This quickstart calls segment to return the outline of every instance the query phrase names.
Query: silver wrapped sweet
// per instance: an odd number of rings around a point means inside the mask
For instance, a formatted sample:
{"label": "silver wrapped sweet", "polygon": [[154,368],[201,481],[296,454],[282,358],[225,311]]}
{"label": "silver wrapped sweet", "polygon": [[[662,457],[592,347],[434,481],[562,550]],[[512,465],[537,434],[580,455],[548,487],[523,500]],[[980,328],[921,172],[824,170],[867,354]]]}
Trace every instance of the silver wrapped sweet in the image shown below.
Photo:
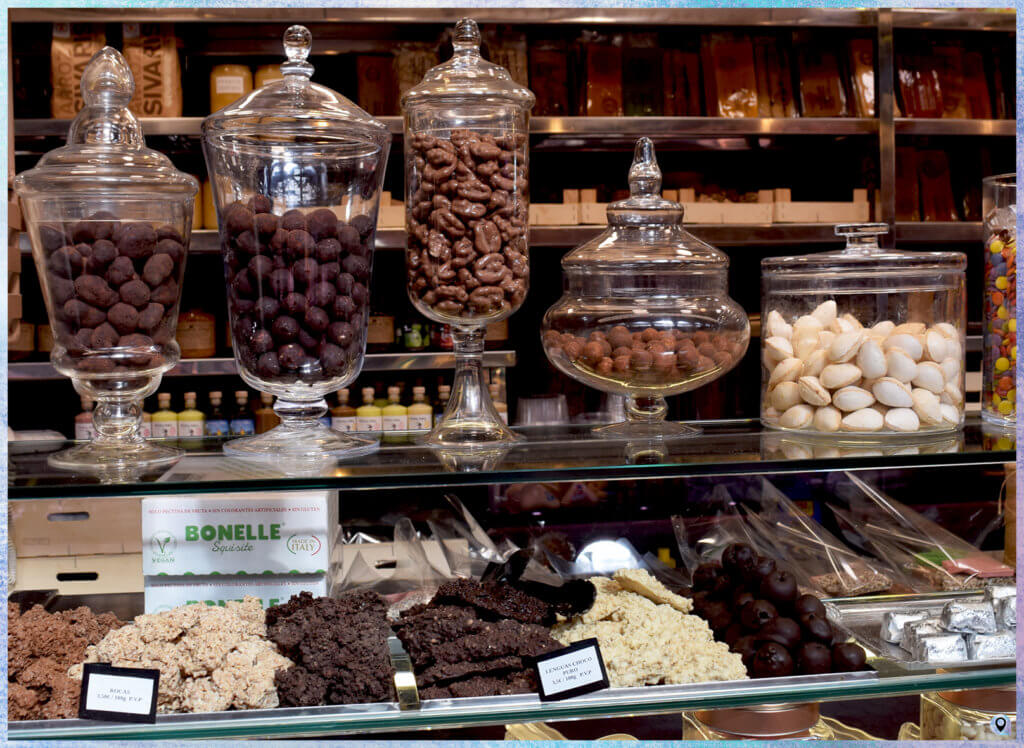
{"label": "silver wrapped sweet", "polygon": [[915,639],[912,654],[914,660],[920,662],[956,662],[968,660],[967,646],[964,636],[959,633],[936,633],[920,636]]}
{"label": "silver wrapped sweet", "polygon": [[985,660],[1009,658],[1015,657],[1016,651],[1016,637],[1014,632],[1005,631],[994,634],[966,634],[968,657],[972,660]]}
{"label": "silver wrapped sweet", "polygon": [[889,611],[884,613],[880,634],[881,638],[886,641],[894,644],[898,644],[903,640],[904,628],[905,624],[918,621],[923,620],[929,616],[928,611],[913,611],[905,612]]}
{"label": "silver wrapped sweet", "polygon": [[909,622],[904,625],[903,636],[899,646],[907,651],[913,653],[918,638],[929,635],[946,633],[939,618],[926,618],[918,621]]}
{"label": "silver wrapped sweet", "polygon": [[984,600],[993,603],[999,600],[1010,597],[1015,597],[1017,592],[1016,587],[1011,585],[995,585],[984,588]]}
{"label": "silver wrapped sweet", "polygon": [[955,632],[988,634],[995,633],[997,629],[994,608],[990,602],[975,603],[952,601],[943,606],[941,617],[942,624],[947,630]]}
{"label": "silver wrapped sweet", "polygon": [[996,605],[996,612],[999,625],[1005,629],[1016,629],[1016,596],[999,599]]}

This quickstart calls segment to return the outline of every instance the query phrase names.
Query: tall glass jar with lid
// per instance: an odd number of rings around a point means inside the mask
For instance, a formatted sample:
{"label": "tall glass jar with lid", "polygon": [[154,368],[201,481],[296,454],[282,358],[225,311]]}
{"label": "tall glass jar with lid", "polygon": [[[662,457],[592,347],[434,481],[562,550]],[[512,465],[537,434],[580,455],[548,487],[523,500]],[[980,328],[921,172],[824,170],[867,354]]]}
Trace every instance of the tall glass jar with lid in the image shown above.
{"label": "tall glass jar with lid", "polygon": [[661,174],[650,138],[641,138],[636,144],[633,164],[629,172],[630,198],[608,205],[608,229],[571,252],[562,260],[565,293],[545,315],[542,327],[542,346],[553,365],[567,375],[601,391],[626,396],[626,422],[597,428],[599,436],[657,438],[693,435],[700,431],[687,425],[665,421],[667,410],[665,397],[691,391],[720,377],[740,362],[750,340],[747,314],[728,294],[728,256],[683,230],[683,206],[661,198]]}
{"label": "tall glass jar with lid", "polygon": [[1012,429],[1015,423],[1016,404],[1015,379],[1017,351],[1016,332],[1017,321],[1016,314],[1016,174],[1006,174],[987,178],[983,181],[984,245],[985,252],[984,267],[982,391],[981,403],[983,420],[999,428]]}
{"label": "tall glass jar with lid", "polygon": [[281,66],[282,79],[270,83],[209,116],[203,123],[203,145],[215,200],[227,286],[228,308],[235,358],[244,382],[276,397],[274,408],[282,423],[266,433],[229,442],[223,449],[236,456],[274,459],[315,460],[328,456],[354,456],[376,449],[376,441],[333,431],[319,422],[328,409],[323,396],[352,382],[360,371],[365,353],[371,270],[379,199],[390,145],[388,128],[341,95],[310,80],[314,68],[306,59],[313,43],[308,29],[293,25],[284,34],[285,61]]}
{"label": "tall glass jar with lid", "polygon": [[96,402],[93,418],[96,435],[92,441],[52,455],[49,463],[61,468],[118,475],[171,464],[181,456],[181,451],[147,441],[141,436],[142,400],[157,390],[163,373],[178,363],[180,353],[175,334],[197,182],[194,178],[176,170],[166,156],[146,147],[141,126],[128,108],[135,86],[127,61],[115,50],[106,46],[89,61],[80,80],[84,107],[71,123],[66,145],[43,156],[36,167],[17,176],[14,186],[23,207],[39,279],[55,339],[50,358],[57,371],[71,379],[78,393]]}
{"label": "tall glass jar with lid", "polygon": [[528,217],[528,123],[535,96],[510,78],[508,71],[483,59],[480,53],[481,36],[475,21],[464,17],[454,28],[452,59],[432,69],[402,97],[405,139],[407,236],[406,266],[408,295],[418,311],[436,323],[451,325],[456,365],[452,394],[444,413],[425,441],[439,447],[484,447],[509,443],[518,438],[502,421],[491,402],[481,369],[486,325],[506,318],[521,306],[529,288]]}
{"label": "tall glass jar with lid", "polygon": [[880,249],[877,237],[889,231],[886,224],[837,225],[836,233],[848,240],[844,250],[797,256],[767,258],[762,261],[762,351],[763,372],[761,418],[764,425],[784,430],[866,438],[946,432],[960,428],[964,418],[965,254],[953,252],[910,252]]}

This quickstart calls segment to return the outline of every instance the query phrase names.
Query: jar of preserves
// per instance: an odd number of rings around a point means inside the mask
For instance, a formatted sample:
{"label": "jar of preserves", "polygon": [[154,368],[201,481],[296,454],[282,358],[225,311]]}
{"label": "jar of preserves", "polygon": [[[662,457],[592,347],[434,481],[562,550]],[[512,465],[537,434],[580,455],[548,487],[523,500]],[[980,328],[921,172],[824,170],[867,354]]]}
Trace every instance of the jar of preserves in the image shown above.
{"label": "jar of preserves", "polygon": [[453,58],[432,69],[402,96],[406,173],[407,241],[406,265],[409,297],[418,311],[432,321],[451,325],[457,363],[451,405],[425,441],[436,446],[477,446],[511,442],[517,438],[501,420],[490,401],[481,370],[486,325],[507,317],[521,307],[529,286],[528,231],[528,123],[535,96],[511,78],[508,71],[481,58],[481,37],[476,22],[465,17],[455,26]]}
{"label": "jar of preserves", "polygon": [[983,182],[983,208],[985,240],[983,323],[982,395],[981,399],[982,417],[988,423],[1012,430],[1015,423],[1015,377],[1017,352],[1016,331],[1016,173],[986,178]]}
{"label": "jar of preserves", "polygon": [[887,224],[852,224],[836,226],[836,234],[847,238],[844,250],[796,256],[767,258],[762,261],[762,423],[770,428],[865,438],[896,435],[939,433],[960,429],[964,416],[965,320],[965,254],[953,252],[910,252],[880,249],[877,237],[889,231]]}
{"label": "jar of preserves", "polygon": [[312,82],[313,66],[306,61],[313,41],[308,29],[293,25],[283,35],[287,61],[281,65],[282,80],[274,81],[208,117],[203,124],[203,146],[214,195],[228,290],[228,310],[234,353],[241,376],[249,386],[276,397],[274,408],[282,423],[268,432],[228,442],[224,451],[237,456],[275,459],[314,460],[328,456],[351,456],[375,450],[377,442],[333,431],[319,422],[328,409],[323,396],[353,382],[362,367],[366,346],[370,280],[379,200],[390,144],[388,128],[340,94]]}
{"label": "jar of preserves", "polygon": [[626,396],[627,422],[596,428],[597,434],[630,437],[667,437],[693,435],[700,430],[682,424],[666,422],[666,397],[695,389],[722,376],[742,359],[749,341],[750,329],[747,314],[728,294],[728,256],[683,229],[683,206],[661,198],[661,174],[650,138],[638,139],[629,176],[630,198],[608,205],[609,228],[563,258],[564,294],[546,313],[542,325],[542,343],[548,359],[561,372],[603,392]]}
{"label": "jar of preserves", "polygon": [[180,458],[181,451],[146,441],[142,435],[142,401],[157,390],[163,373],[177,364],[180,354],[175,335],[197,183],[193,177],[176,170],[165,155],[146,148],[141,126],[128,108],[135,86],[129,66],[119,52],[106,46],[88,62],[81,79],[84,107],[71,123],[66,145],[43,156],[36,167],[17,176],[14,186],[22,205],[54,341],[50,358],[57,371],[70,378],[79,394],[96,402],[93,419],[96,435],[90,442],[50,456],[49,464],[66,469],[124,475],[134,470],[167,466]]}

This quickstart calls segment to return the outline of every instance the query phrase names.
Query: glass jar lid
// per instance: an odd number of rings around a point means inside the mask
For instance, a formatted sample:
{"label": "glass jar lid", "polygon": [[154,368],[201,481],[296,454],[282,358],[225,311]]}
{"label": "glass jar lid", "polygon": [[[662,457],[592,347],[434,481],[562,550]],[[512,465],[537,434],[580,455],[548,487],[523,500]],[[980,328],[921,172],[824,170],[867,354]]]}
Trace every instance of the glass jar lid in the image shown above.
{"label": "glass jar lid", "polygon": [[636,142],[633,162],[629,172],[630,198],[609,204],[607,211],[609,227],[597,237],[581,245],[563,258],[562,265],[567,272],[618,267],[641,271],[645,269],[656,272],[687,271],[711,271],[725,273],[730,262],[726,254],[694,236],[683,228],[683,205],[661,197],[662,174],[656,159],[654,145],[650,138],[642,137]]}
{"label": "glass jar lid", "polygon": [[878,276],[900,276],[910,271],[944,271],[963,272],[966,267],[966,254],[957,252],[923,251],[906,251],[879,248],[878,236],[888,233],[890,227],[884,223],[861,223],[857,224],[840,224],[835,227],[836,235],[846,237],[847,243],[844,249],[803,255],[773,257],[762,259],[762,270],[765,275],[784,275],[788,277],[836,273]]}
{"label": "glass jar lid", "polygon": [[427,102],[454,100],[461,102],[469,99],[476,103],[512,104],[523,109],[531,109],[535,102],[535,96],[529,89],[515,82],[505,68],[485,60],[480,54],[481,36],[477,23],[469,18],[462,18],[455,26],[453,37],[453,55],[451,59],[428,70],[421,81],[406,92],[401,99],[402,110]]}
{"label": "glass jar lid", "polygon": [[177,170],[165,155],[146,147],[141,125],[128,107],[135,89],[132,73],[123,56],[113,47],[104,47],[92,57],[82,73],[81,88],[84,106],[70,124],[66,145],[44,154],[35,167],[17,176],[14,185],[19,194],[29,196],[35,193],[60,193],[73,192],[93,196],[98,194],[180,199],[195,196],[199,183],[191,176]]}
{"label": "glass jar lid", "polygon": [[390,143],[391,136],[386,126],[343,95],[310,80],[315,68],[307,60],[312,44],[312,35],[306,27],[294,24],[284,32],[283,43],[287,60],[280,65],[282,78],[269,83],[208,116],[202,126],[204,140],[214,145],[260,151],[269,151],[277,148],[296,149],[332,146],[350,150],[353,157],[375,154]]}

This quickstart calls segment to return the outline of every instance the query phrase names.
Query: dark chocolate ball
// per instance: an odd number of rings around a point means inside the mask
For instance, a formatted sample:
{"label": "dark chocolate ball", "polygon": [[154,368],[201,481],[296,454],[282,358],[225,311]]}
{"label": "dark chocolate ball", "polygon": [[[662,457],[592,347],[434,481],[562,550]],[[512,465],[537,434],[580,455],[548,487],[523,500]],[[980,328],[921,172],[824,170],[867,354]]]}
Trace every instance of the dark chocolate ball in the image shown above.
{"label": "dark chocolate ball", "polygon": [[346,347],[354,341],[354,331],[352,327],[349,323],[342,321],[331,323],[328,328],[328,336],[331,341],[342,347]]}
{"label": "dark chocolate ball", "polygon": [[737,622],[733,622],[727,627],[722,635],[721,640],[728,644],[730,647],[739,639],[744,635],[744,630],[741,624]]}
{"label": "dark chocolate ball", "polygon": [[316,353],[321,343],[321,338],[304,328],[300,328],[298,334],[297,341],[305,350]]}
{"label": "dark chocolate ball", "polygon": [[286,250],[289,231],[279,227],[270,238],[267,243],[269,249],[275,252],[280,253]]}
{"label": "dark chocolate ball", "polygon": [[339,224],[337,235],[340,246],[347,252],[351,253],[355,251],[359,248],[361,241],[361,237],[359,231],[351,225],[345,225],[343,226]]}
{"label": "dark chocolate ball", "polygon": [[339,259],[341,252],[341,246],[338,240],[332,237],[319,240],[315,246],[314,253],[317,261],[324,263],[335,262]]}
{"label": "dark chocolate ball", "polygon": [[307,290],[305,295],[308,301],[311,305],[324,308],[328,308],[332,307],[336,296],[336,291],[334,286],[327,282],[318,282],[312,284]]}
{"label": "dark chocolate ball", "polygon": [[296,339],[299,332],[299,323],[292,317],[285,315],[281,315],[275,319],[272,325],[271,330],[275,340],[279,343],[285,343]]}
{"label": "dark chocolate ball", "polygon": [[165,254],[171,257],[173,263],[179,263],[185,258],[185,248],[181,242],[171,239],[165,238],[158,241],[155,251],[158,254]]}
{"label": "dark chocolate ball", "polygon": [[280,222],[281,228],[289,232],[296,230],[306,230],[307,226],[307,221],[306,216],[303,212],[295,209],[284,212]]}
{"label": "dark chocolate ball", "polygon": [[832,669],[832,659],[830,649],[819,642],[806,642],[797,649],[796,660],[796,673],[801,674],[812,674],[829,673]]}
{"label": "dark chocolate ball", "polygon": [[257,194],[250,198],[246,205],[253,213],[269,213],[273,208],[273,204],[271,200],[267,195]]}
{"label": "dark chocolate ball", "polygon": [[325,343],[320,348],[319,353],[319,357],[324,373],[331,376],[339,374],[343,371],[346,363],[346,356],[344,350],[338,346],[330,343]]}
{"label": "dark chocolate ball", "polygon": [[258,282],[252,274],[247,270],[240,270],[234,277],[231,282],[231,289],[238,298],[254,298],[257,294]]}
{"label": "dark chocolate ball", "polygon": [[359,256],[349,254],[342,262],[342,266],[345,272],[352,274],[358,280],[362,281],[367,279],[370,274],[370,265],[367,259]]}
{"label": "dark chocolate ball", "polygon": [[833,672],[852,672],[866,669],[866,656],[864,651],[858,644],[848,643],[845,642],[834,645],[831,652],[832,656],[832,668]]}
{"label": "dark chocolate ball", "polygon": [[255,224],[257,234],[262,241],[266,241],[274,236],[278,228],[278,220],[277,216],[271,213],[260,213],[256,218]]}
{"label": "dark chocolate ball", "polygon": [[752,572],[753,578],[753,587],[756,588],[759,586],[761,580],[775,571],[776,567],[775,561],[769,557],[763,556],[759,556]]}
{"label": "dark chocolate ball", "polygon": [[294,230],[289,233],[287,244],[288,255],[294,261],[308,256],[312,251],[315,245],[314,239],[307,231],[301,230]]}
{"label": "dark chocolate ball", "polygon": [[155,229],[149,223],[130,223],[123,226],[117,243],[119,254],[134,259],[140,259],[153,253],[157,243],[157,237]]}
{"label": "dark chocolate ball", "polygon": [[692,581],[694,590],[711,590],[722,571],[722,566],[720,562],[716,561],[701,563],[694,572]]}
{"label": "dark chocolate ball", "polygon": [[168,225],[163,225],[157,228],[157,234],[158,240],[170,239],[179,243],[183,243],[183,238],[175,227]]}
{"label": "dark chocolate ball", "polygon": [[310,257],[296,261],[292,267],[292,273],[298,286],[306,286],[316,282],[317,271],[319,266],[315,259]]}
{"label": "dark chocolate ball", "polygon": [[726,547],[722,555],[722,567],[734,579],[743,579],[756,564],[757,556],[754,551],[749,545],[742,543],[733,543]]}
{"label": "dark chocolate ball", "polygon": [[357,282],[352,285],[351,296],[357,307],[364,307],[368,305],[369,301],[369,292],[366,286],[361,283]]}
{"label": "dark chocolate ball", "polygon": [[303,315],[308,307],[308,303],[304,294],[296,292],[293,292],[286,295],[283,300],[282,305],[287,312],[293,316],[298,317]]}
{"label": "dark chocolate ball", "polygon": [[288,269],[280,268],[271,273],[269,277],[269,283],[271,291],[279,298],[283,298],[294,291],[295,282],[292,274]]}
{"label": "dark chocolate ball", "polygon": [[248,255],[257,254],[260,247],[257,237],[253,230],[246,230],[237,235],[234,240],[234,246],[238,251]]}
{"label": "dark chocolate ball", "polygon": [[354,277],[349,273],[341,272],[335,281],[336,288],[339,294],[347,295],[351,295],[355,281]]}
{"label": "dark chocolate ball", "polygon": [[811,613],[823,618],[826,618],[826,610],[824,606],[818,598],[809,594],[805,594],[799,596],[794,603],[794,611],[798,617]]}
{"label": "dark chocolate ball", "polygon": [[372,220],[369,216],[363,215],[359,215],[352,218],[348,225],[350,225],[357,230],[361,237],[366,237],[375,228]]}
{"label": "dark chocolate ball", "polygon": [[309,214],[307,218],[307,227],[309,232],[317,241],[334,237],[336,233],[336,229],[338,221],[336,216],[331,210],[324,208],[320,208]]}
{"label": "dark chocolate ball", "polygon": [[280,310],[280,304],[274,297],[263,296],[258,299],[254,310],[257,317],[266,324],[271,324],[273,319],[276,318]]}
{"label": "dark chocolate ball", "polygon": [[810,639],[827,645],[831,643],[833,636],[833,631],[830,624],[826,618],[813,613],[808,613],[800,617],[800,624],[806,636]]}
{"label": "dark chocolate ball", "polygon": [[714,597],[727,600],[730,599],[734,588],[731,578],[723,571],[715,580],[713,587],[710,591]]}
{"label": "dark chocolate ball", "polygon": [[763,578],[759,590],[759,596],[770,600],[777,605],[791,604],[796,598],[798,592],[795,578],[792,574],[786,571],[777,570]]}
{"label": "dark chocolate ball", "polygon": [[129,257],[119,256],[112,261],[106,272],[105,277],[108,283],[112,286],[119,287],[125,283],[133,279],[135,272],[134,265]]}
{"label": "dark chocolate ball", "polygon": [[146,307],[150,303],[151,295],[151,289],[147,284],[140,280],[130,280],[119,287],[119,295],[122,301],[138,308]]}
{"label": "dark chocolate ball", "polygon": [[704,617],[704,611],[707,605],[714,601],[709,590],[701,590],[700,591],[694,592],[691,597],[694,612],[699,616]]}
{"label": "dark chocolate ball", "polygon": [[139,319],[139,313],[134,305],[122,302],[118,302],[111,307],[107,313],[107,318],[111,325],[122,335],[134,333],[138,325]]}
{"label": "dark chocolate ball", "polygon": [[247,230],[251,230],[254,223],[254,212],[242,203],[237,202],[232,204],[224,211],[224,224],[230,234],[237,235]]}
{"label": "dark chocolate ball", "polygon": [[752,674],[754,678],[787,676],[793,673],[794,665],[791,655],[784,647],[774,642],[766,642],[759,647],[752,660]]}
{"label": "dark chocolate ball", "polygon": [[732,599],[732,603],[735,610],[741,610],[746,604],[755,600],[754,595],[748,591],[741,588],[735,590]]}
{"label": "dark chocolate ball", "polygon": [[778,613],[774,605],[768,600],[759,599],[748,603],[740,610],[740,619],[742,623],[748,630],[756,631],[777,617]]}
{"label": "dark chocolate ball", "polygon": [[337,295],[332,306],[333,310],[334,319],[346,320],[351,319],[357,308],[355,303],[350,296],[342,295]]}
{"label": "dark chocolate ball", "polygon": [[147,333],[151,333],[157,328],[161,321],[165,310],[163,305],[151,302],[140,312],[138,325],[139,329]]}
{"label": "dark chocolate ball", "polygon": [[289,343],[278,348],[278,357],[280,365],[284,369],[293,370],[298,369],[307,357],[303,348],[296,343]]}
{"label": "dark chocolate ball", "polygon": [[731,647],[731,651],[740,654],[742,658],[744,666],[749,670],[751,668],[753,659],[759,647],[758,643],[753,636],[748,635],[741,637],[734,642]]}
{"label": "dark chocolate ball", "polygon": [[307,328],[312,331],[318,333],[326,330],[330,322],[329,316],[322,308],[315,306],[310,306],[306,311],[303,322]]}
{"label": "dark chocolate ball", "polygon": [[273,262],[269,257],[262,255],[257,255],[252,257],[248,264],[249,270],[259,279],[268,278],[275,268]]}
{"label": "dark chocolate ball", "polygon": [[86,263],[86,271],[95,274],[102,274],[107,266],[115,260],[118,253],[115,245],[110,240],[98,240],[93,244],[91,253]]}
{"label": "dark chocolate ball", "polygon": [[775,619],[767,623],[757,631],[756,636],[760,641],[774,641],[790,650],[800,642],[801,632],[799,624],[791,618],[783,617],[776,617]]}
{"label": "dark chocolate ball", "polygon": [[258,374],[263,377],[277,377],[280,373],[281,369],[277,353],[272,351],[264,353],[257,358],[256,369]]}
{"label": "dark chocolate ball", "polygon": [[712,629],[724,628],[728,626],[731,621],[731,611],[725,602],[715,600],[704,606],[703,616]]}
{"label": "dark chocolate ball", "polygon": [[257,329],[252,335],[249,344],[249,348],[255,353],[260,354],[271,351],[274,346],[274,337],[270,332],[264,329]]}

